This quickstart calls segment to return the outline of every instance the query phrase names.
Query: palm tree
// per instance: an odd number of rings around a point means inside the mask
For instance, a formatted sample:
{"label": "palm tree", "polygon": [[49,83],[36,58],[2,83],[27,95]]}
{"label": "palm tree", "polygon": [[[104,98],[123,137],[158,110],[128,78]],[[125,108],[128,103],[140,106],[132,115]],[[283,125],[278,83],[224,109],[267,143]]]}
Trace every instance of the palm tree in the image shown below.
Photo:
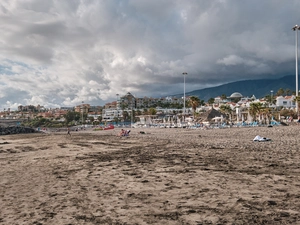
{"label": "palm tree", "polygon": [[142,112],[138,109],[136,113],[138,116],[142,115]]}
{"label": "palm tree", "polygon": [[221,97],[222,100],[225,100],[227,98],[226,94],[222,94]]}
{"label": "palm tree", "polygon": [[263,107],[262,103],[258,102],[252,102],[251,104],[250,102],[250,107],[249,112],[252,117],[256,120],[256,117],[258,113],[260,113],[263,108]]}
{"label": "palm tree", "polygon": [[277,91],[276,95],[277,93],[277,96],[282,96],[285,92],[283,88],[281,88]]}
{"label": "palm tree", "polygon": [[200,105],[200,100],[199,98],[195,96],[192,96],[189,98],[189,102],[188,102],[191,107],[192,107],[193,111],[194,119],[195,117],[197,107]]}
{"label": "palm tree", "polygon": [[122,113],[123,119],[124,121],[128,121],[129,117],[129,113],[128,112],[124,110]]}
{"label": "palm tree", "polygon": [[298,107],[296,111],[297,111],[298,115],[296,116],[299,116],[299,110],[300,100],[300,96],[296,96],[294,100],[296,103],[297,101],[297,107]]}
{"label": "palm tree", "polygon": [[230,106],[228,105],[222,104],[224,105],[221,105],[219,109],[221,110],[219,111],[225,114],[230,117],[230,121],[231,120],[231,116],[232,110]]}
{"label": "palm tree", "polygon": [[213,105],[215,101],[215,99],[214,98],[210,98],[208,101],[209,106],[210,105]]}
{"label": "palm tree", "polygon": [[263,98],[265,98],[267,104],[268,102],[269,106],[272,105],[276,104],[276,97],[271,95],[267,95]]}
{"label": "palm tree", "polygon": [[264,116],[264,124],[266,124],[266,123],[267,117],[270,122],[270,117],[272,114],[271,113],[271,109],[268,107],[264,107],[266,108],[262,108],[260,111],[260,114]]}

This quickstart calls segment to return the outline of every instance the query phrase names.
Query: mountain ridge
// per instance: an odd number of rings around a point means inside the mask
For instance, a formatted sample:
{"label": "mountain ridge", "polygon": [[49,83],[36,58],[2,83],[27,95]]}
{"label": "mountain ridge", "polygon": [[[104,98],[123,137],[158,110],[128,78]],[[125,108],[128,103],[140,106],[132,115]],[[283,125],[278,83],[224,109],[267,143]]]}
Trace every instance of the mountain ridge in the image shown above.
{"label": "mountain ridge", "polygon": [[[213,87],[195,90],[194,91],[186,92],[186,96],[197,96],[202,100],[207,101],[211,98],[214,98],[223,94],[229,97],[232,93],[237,92],[241,93],[244,97],[250,97],[254,95],[257,98],[261,98],[267,95],[271,94],[272,89],[275,96],[277,91],[281,88],[285,89],[283,90],[290,89],[292,93],[295,89],[295,75],[288,75],[277,79],[265,79],[249,80],[237,81]],[[177,94],[173,96],[180,97],[184,94]]]}

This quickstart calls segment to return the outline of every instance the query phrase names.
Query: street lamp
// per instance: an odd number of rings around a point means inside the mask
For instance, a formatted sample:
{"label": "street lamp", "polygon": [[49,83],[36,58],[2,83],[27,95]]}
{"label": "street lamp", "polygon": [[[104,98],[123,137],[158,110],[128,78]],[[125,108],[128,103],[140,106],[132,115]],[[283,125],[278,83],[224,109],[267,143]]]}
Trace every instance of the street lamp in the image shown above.
{"label": "street lamp", "polygon": [[271,111],[272,117],[273,115],[273,90],[269,91],[271,92],[271,104],[272,108]]}
{"label": "street lamp", "polygon": [[271,92],[271,101],[270,102],[272,106],[273,104],[273,90],[269,91]]}
{"label": "street lamp", "polygon": [[184,100],[183,98],[184,102],[184,111],[183,109],[185,115],[185,98],[186,100],[185,95],[185,78],[188,73],[186,72],[181,73],[183,74],[184,78]]}
{"label": "street lamp", "polygon": [[82,110],[82,128],[83,126],[83,104],[84,102],[82,100],[82,108],[81,106]]}
{"label": "street lamp", "polygon": [[[298,84],[298,30],[300,30],[300,26],[296,25],[291,29],[297,32],[295,32],[296,36],[295,38],[295,42],[296,48],[295,46],[296,62],[296,97],[298,97],[298,91],[299,93]],[[297,114],[299,114],[298,109],[298,101],[296,101],[296,110]]]}
{"label": "street lamp", "polygon": [[116,106],[117,112],[117,125],[118,123],[119,116],[118,111],[118,100],[119,94],[116,94],[117,98]]}
{"label": "street lamp", "polygon": [[133,126],[133,97],[131,100],[131,129]]}

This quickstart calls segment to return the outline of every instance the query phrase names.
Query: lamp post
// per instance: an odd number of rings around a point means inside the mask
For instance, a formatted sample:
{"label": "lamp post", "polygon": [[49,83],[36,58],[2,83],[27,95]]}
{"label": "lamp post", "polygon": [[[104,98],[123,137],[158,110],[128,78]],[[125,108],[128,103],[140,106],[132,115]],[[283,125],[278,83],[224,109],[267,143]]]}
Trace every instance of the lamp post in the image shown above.
{"label": "lamp post", "polygon": [[133,99],[131,99],[131,129],[133,126]]}
{"label": "lamp post", "polygon": [[271,99],[270,102],[272,106],[273,103],[273,90],[269,91],[271,92]]}
{"label": "lamp post", "polygon": [[[294,33],[296,34],[295,39],[295,46],[296,44],[295,48],[296,62],[296,97],[298,97],[298,91],[299,93],[298,84],[298,30],[300,30],[300,26],[296,25],[291,29],[297,32]],[[297,114],[299,114],[298,109],[298,101],[296,101],[296,110]]]}
{"label": "lamp post", "polygon": [[83,126],[83,104],[84,102],[82,100],[82,107],[81,105],[82,111],[82,128]]}
{"label": "lamp post", "polygon": [[118,123],[119,118],[118,109],[118,100],[119,94],[116,94],[117,98],[116,106],[117,112],[117,125]]}
{"label": "lamp post", "polygon": [[186,72],[181,73],[183,74],[184,78],[184,100],[183,98],[184,102],[184,108],[183,112],[185,115],[185,98],[186,100],[185,95],[185,78],[188,73]]}
{"label": "lamp post", "polygon": [[273,90],[269,91],[271,92],[271,107],[272,107],[271,111],[272,117],[273,115]]}

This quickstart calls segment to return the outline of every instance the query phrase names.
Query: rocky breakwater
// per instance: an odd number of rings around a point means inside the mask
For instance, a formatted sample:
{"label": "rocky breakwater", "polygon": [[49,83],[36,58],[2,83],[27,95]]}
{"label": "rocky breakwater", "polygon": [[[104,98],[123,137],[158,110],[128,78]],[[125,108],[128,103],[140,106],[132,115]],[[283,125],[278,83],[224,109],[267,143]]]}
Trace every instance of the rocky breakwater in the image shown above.
{"label": "rocky breakwater", "polygon": [[27,127],[14,126],[10,126],[8,127],[0,127],[0,135],[18,134],[25,133],[34,133],[37,131],[33,128]]}

